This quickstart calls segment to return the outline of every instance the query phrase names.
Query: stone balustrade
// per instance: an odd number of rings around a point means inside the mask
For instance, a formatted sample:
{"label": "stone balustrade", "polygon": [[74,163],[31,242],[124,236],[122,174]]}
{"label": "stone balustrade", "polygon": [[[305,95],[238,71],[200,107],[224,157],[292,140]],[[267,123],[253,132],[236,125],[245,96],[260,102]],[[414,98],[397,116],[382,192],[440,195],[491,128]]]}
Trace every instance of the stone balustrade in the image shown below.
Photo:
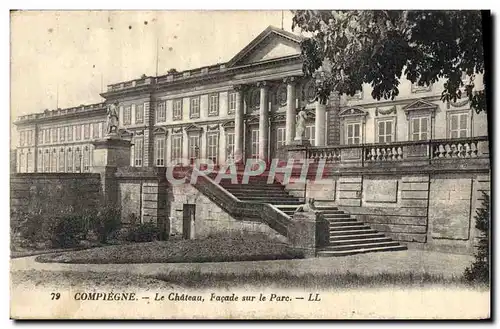
{"label": "stone balustrade", "polygon": [[[323,161],[330,163],[360,162],[364,164],[383,162],[399,162],[404,161],[427,160],[431,161],[443,159],[464,158],[489,158],[488,139],[486,135],[479,137],[474,137],[455,139],[449,139],[418,141],[397,142],[386,144],[370,144],[348,145],[324,147],[310,147],[303,150],[307,152],[307,158],[316,162]],[[298,151],[295,147],[292,151]]]}

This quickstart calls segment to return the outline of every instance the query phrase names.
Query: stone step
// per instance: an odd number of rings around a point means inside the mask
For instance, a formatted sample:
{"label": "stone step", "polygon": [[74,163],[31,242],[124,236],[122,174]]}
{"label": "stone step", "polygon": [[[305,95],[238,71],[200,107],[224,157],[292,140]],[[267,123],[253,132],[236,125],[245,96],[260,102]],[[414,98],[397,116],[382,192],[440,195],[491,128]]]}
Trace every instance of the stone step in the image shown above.
{"label": "stone step", "polygon": [[385,234],[377,232],[374,233],[370,232],[368,233],[351,234],[330,236],[329,239],[331,243],[339,241],[347,240],[352,239],[360,239],[381,238],[385,238]]}
{"label": "stone step", "polygon": [[365,224],[361,222],[358,222],[354,220],[350,221],[331,221],[329,224],[330,229],[333,228],[337,227],[354,226],[365,226]]}
{"label": "stone step", "polygon": [[239,195],[241,196],[236,196],[241,199],[252,200],[260,200],[269,203],[273,203],[279,201],[290,201],[299,202],[301,201],[293,197],[285,196],[286,197],[278,196],[272,197],[272,198],[264,196],[244,195]]}
{"label": "stone step", "polygon": [[357,229],[349,230],[345,230],[339,231],[341,230],[334,231],[330,231],[329,234],[330,240],[334,237],[349,235],[354,235],[366,233],[380,233],[376,231],[368,227],[368,228]]}
{"label": "stone step", "polygon": [[340,214],[326,214],[328,215],[323,214],[323,217],[326,219],[337,219],[346,218],[350,218],[352,217],[348,214],[342,213],[338,213]]}
{"label": "stone step", "polygon": [[349,250],[333,251],[321,249],[317,252],[317,257],[334,257],[352,255],[362,253],[376,252],[393,251],[406,250],[408,247],[401,245],[395,246],[378,247],[366,248],[358,248]]}
{"label": "stone step", "polygon": [[350,225],[334,227],[329,226],[331,227],[329,229],[330,233],[337,233],[343,231],[347,231],[365,229],[371,229],[370,227],[362,223],[361,224],[361,225],[352,224]]}
{"label": "stone step", "polygon": [[286,192],[283,186],[271,184],[267,185],[245,184],[232,184],[228,183],[226,184],[220,184],[220,186],[226,189],[243,190],[247,190],[252,189],[250,190],[269,191],[275,191],[277,190]]}
{"label": "stone step", "polygon": [[271,198],[277,196],[282,196],[289,197],[290,195],[283,191],[266,191],[244,190],[239,190],[233,189],[235,190],[226,190],[228,191],[234,195],[249,195],[256,196],[269,197]]}
{"label": "stone step", "polygon": [[399,246],[399,243],[394,241],[382,241],[380,242],[368,242],[356,244],[337,245],[333,245],[327,246],[322,248],[322,251],[344,251],[363,248],[387,247],[392,246]]}
{"label": "stone step", "polygon": [[330,244],[331,246],[346,245],[352,245],[368,243],[381,242],[388,242],[393,241],[389,238],[384,236],[380,237],[366,238],[349,238],[338,240],[331,241]]}

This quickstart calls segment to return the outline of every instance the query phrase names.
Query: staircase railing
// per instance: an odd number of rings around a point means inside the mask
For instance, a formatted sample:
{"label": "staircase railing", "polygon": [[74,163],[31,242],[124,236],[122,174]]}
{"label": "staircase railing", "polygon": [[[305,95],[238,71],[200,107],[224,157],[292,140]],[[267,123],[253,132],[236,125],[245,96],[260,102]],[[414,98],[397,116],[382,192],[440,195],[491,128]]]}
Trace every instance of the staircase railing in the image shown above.
{"label": "staircase railing", "polygon": [[186,179],[191,180],[192,173],[196,173],[197,178],[192,185],[206,196],[217,205],[232,216],[238,218],[257,218],[261,220],[273,229],[282,235],[288,238],[288,226],[291,221],[291,218],[272,204],[255,202],[241,201],[218,184],[207,175],[191,166],[186,172]]}

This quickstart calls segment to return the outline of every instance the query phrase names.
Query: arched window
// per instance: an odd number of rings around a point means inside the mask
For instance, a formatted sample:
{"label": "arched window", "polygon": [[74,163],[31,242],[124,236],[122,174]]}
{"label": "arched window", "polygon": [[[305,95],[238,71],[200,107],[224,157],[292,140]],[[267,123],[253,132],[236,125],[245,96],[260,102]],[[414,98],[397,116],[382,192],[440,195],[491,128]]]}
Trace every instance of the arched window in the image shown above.
{"label": "arched window", "polygon": [[85,146],[83,156],[83,171],[85,172],[89,172],[90,168],[90,154],[88,146]]}
{"label": "arched window", "polygon": [[58,171],[61,172],[65,172],[65,155],[64,148],[61,148],[59,154],[59,166]]}
{"label": "arched window", "polygon": [[73,153],[71,148],[69,148],[67,152],[67,162],[66,171],[69,172],[73,172]]}
{"label": "arched window", "polygon": [[50,171],[52,172],[56,172],[57,170],[57,153],[56,149],[53,149],[50,159]]}
{"label": "arched window", "polygon": [[82,157],[81,152],[79,148],[76,148],[74,156],[75,166],[75,172],[80,173],[81,171],[81,163]]}
{"label": "arched window", "polygon": [[40,150],[38,151],[37,168],[37,172],[43,172],[43,154],[42,150]]}

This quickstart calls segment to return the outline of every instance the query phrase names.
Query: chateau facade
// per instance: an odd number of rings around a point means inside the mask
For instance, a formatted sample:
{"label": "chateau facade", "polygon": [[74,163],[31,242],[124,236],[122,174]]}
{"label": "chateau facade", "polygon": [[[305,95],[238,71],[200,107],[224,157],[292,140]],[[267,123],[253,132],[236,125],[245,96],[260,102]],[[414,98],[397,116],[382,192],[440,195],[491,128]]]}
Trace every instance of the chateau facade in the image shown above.
{"label": "chateau facade", "polygon": [[384,144],[409,141],[467,138],[487,135],[487,119],[485,113],[477,114],[471,109],[467,100],[450,103],[441,102],[440,97],[443,88],[441,81],[428,87],[419,87],[406,80],[401,80],[399,96],[392,100],[374,101],[368,84],[353,97],[332,97],[324,104],[316,99],[314,82],[303,77],[300,53],[300,36],[270,26],[228,62],[156,77],[146,76],[133,80],[109,85],[101,95],[105,99],[102,103],[55,110],[21,116],[15,121],[19,134],[19,144],[17,148],[17,172],[89,172],[93,162],[93,141],[105,136],[107,104],[119,102],[119,131],[121,136],[132,141],[130,165],[137,167],[167,166],[178,159],[207,158],[220,165],[237,158],[257,158],[268,160],[276,156],[281,147],[291,144],[295,136],[295,116],[299,108],[305,108],[308,115],[305,135],[313,146],[368,144]]}

